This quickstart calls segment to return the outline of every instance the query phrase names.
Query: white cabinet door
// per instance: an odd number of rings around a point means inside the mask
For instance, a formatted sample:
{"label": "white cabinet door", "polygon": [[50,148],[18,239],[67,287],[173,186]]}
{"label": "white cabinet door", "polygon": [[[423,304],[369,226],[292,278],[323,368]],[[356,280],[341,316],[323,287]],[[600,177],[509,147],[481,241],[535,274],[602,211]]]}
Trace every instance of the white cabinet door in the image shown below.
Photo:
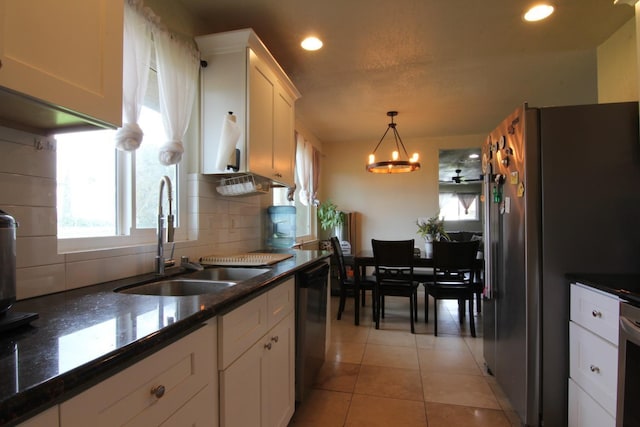
{"label": "white cabinet door", "polygon": [[[216,326],[214,322],[177,341],[60,405],[60,415],[61,425],[66,427],[75,426],[109,427],[114,425],[125,426],[140,426],[159,425],[165,421],[208,385],[216,386],[214,341],[216,337]],[[208,405],[215,409],[215,394],[211,394],[208,399]]]}
{"label": "white cabinet door", "polygon": [[248,95],[249,109],[248,119],[249,123],[248,140],[248,167],[250,171],[268,178],[274,178],[273,160],[274,96],[275,91],[274,80],[268,68],[253,51],[249,50],[249,61],[250,65],[249,78],[249,91]]}
{"label": "white cabinet door", "polygon": [[615,419],[608,413],[593,399],[578,386],[571,378],[569,381],[569,399],[568,422],[568,427],[615,427]]}
{"label": "white cabinet door", "polygon": [[[295,408],[295,323],[294,306],[295,280],[291,278],[262,295],[222,316],[219,322],[220,350],[221,359],[231,363],[220,363],[220,423],[222,427],[233,427],[237,426],[286,427],[292,416]],[[262,336],[253,339],[251,347],[247,349],[245,345],[256,330],[261,330],[263,324],[270,326]],[[246,322],[229,321],[231,319],[246,319]],[[233,357],[241,350],[239,357]],[[256,320],[264,318],[264,323]],[[228,346],[232,350],[227,350],[224,346]]]}
{"label": "white cabinet door", "polygon": [[267,362],[266,377],[264,381],[266,388],[265,394],[266,412],[266,421],[265,426],[272,427],[287,427],[295,409],[295,367],[294,344],[295,340],[294,333],[294,315],[291,313],[267,334],[267,340],[272,344],[267,353]]}
{"label": "white cabinet door", "polygon": [[295,147],[295,123],[294,102],[278,84],[274,102],[274,138],[273,145],[274,173],[278,180],[286,184],[293,185],[294,181]]}
{"label": "white cabinet door", "polygon": [[612,415],[616,413],[618,349],[609,342],[592,333],[573,322],[570,322],[570,377],[575,381],[589,394]]}
{"label": "white cabinet door", "polygon": [[64,110],[93,118],[102,123],[120,126],[122,118],[122,80],[123,2],[110,0],[90,0],[80,1],[64,0],[52,1],[30,0],[0,0],[0,86],[23,94]]}
{"label": "white cabinet door", "polygon": [[264,355],[265,351],[263,339],[255,344],[226,369],[220,373],[220,427],[234,427],[238,426],[257,427],[262,425],[263,397],[263,383],[262,379],[266,368]]}

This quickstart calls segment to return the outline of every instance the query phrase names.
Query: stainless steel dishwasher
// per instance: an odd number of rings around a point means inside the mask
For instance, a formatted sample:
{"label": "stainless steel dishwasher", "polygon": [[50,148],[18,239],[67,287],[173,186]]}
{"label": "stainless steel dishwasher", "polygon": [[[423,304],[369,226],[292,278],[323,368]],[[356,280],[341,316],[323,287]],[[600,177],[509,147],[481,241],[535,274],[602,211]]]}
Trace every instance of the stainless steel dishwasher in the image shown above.
{"label": "stainless steel dishwasher", "polygon": [[327,291],[329,267],[328,260],[326,260],[298,273],[296,277],[296,362],[295,371],[296,393],[296,401],[302,402],[310,390],[325,359],[325,347],[327,312]]}

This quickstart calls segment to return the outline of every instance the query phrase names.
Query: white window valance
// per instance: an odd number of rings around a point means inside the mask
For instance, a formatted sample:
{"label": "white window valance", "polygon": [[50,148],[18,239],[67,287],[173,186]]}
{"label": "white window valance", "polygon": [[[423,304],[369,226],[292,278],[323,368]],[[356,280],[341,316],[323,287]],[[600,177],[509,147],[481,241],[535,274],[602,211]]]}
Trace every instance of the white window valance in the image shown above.
{"label": "white window valance", "polygon": [[116,132],[116,145],[118,149],[128,151],[136,150],[142,142],[143,134],[137,123],[147,87],[148,77],[152,54],[155,49],[161,115],[167,140],[160,149],[159,160],[161,164],[168,165],[180,163],[184,150],[183,139],[187,130],[197,89],[200,56],[193,40],[181,39],[168,31],[151,9],[144,6],[143,0],[125,0],[125,22],[123,68],[123,127]]}

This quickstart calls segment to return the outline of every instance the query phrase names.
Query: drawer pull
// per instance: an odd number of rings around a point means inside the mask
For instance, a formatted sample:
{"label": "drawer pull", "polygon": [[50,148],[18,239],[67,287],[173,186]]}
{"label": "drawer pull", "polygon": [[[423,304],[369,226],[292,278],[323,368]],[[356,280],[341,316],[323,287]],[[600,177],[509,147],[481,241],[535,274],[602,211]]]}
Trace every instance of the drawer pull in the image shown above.
{"label": "drawer pull", "polygon": [[266,348],[267,350],[271,350],[272,346],[272,343],[270,342],[266,344],[265,343],[264,348]]}
{"label": "drawer pull", "polygon": [[596,318],[600,318],[602,317],[602,313],[601,312],[597,310],[593,310],[592,312],[592,316]]}
{"label": "drawer pull", "polygon": [[271,341],[275,342],[276,343],[278,342],[279,338],[278,336],[273,336],[272,338],[271,336]]}
{"label": "drawer pull", "polygon": [[157,398],[158,399],[162,398],[164,396],[165,392],[165,388],[163,385],[159,385],[154,387],[151,389],[151,394]]}
{"label": "drawer pull", "polygon": [[600,373],[600,368],[594,365],[590,365],[590,371],[594,373]]}

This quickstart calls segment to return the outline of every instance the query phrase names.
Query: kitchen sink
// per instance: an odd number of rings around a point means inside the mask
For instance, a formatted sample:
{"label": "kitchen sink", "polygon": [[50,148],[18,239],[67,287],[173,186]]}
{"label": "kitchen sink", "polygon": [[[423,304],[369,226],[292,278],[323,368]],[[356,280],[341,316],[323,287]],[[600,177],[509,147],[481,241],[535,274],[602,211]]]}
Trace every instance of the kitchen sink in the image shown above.
{"label": "kitchen sink", "polygon": [[145,295],[166,296],[190,296],[214,293],[228,288],[238,283],[237,281],[202,280],[182,279],[173,279],[171,280],[166,280],[135,286],[119,288],[114,291],[119,293]]}
{"label": "kitchen sink", "polygon": [[199,280],[228,281],[235,282],[244,281],[265,273],[270,271],[269,269],[259,268],[226,267],[225,267],[219,267],[215,268],[209,268],[189,274],[184,278]]}
{"label": "kitchen sink", "polygon": [[114,292],[129,294],[164,296],[190,296],[208,294],[214,293],[225,289],[252,278],[270,271],[269,269],[259,268],[235,268],[221,267],[219,268],[210,268],[195,272],[179,278],[163,280],[146,284],[117,288]]}

